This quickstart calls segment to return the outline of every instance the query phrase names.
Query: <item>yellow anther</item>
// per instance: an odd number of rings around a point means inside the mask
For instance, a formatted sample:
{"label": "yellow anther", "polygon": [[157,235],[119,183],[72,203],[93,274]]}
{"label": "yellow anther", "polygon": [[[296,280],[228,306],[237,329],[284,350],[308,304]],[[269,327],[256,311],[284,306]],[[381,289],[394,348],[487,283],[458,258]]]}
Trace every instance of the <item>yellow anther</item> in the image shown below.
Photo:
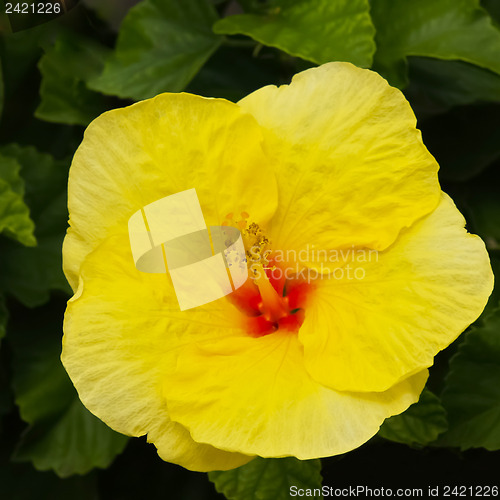
{"label": "yellow anther", "polygon": [[246,220],[251,216],[246,212],[244,211],[240,213],[243,220],[235,220],[233,212],[226,215],[226,220],[221,224],[224,226],[230,226],[238,228],[241,232],[246,252],[246,261],[249,267],[251,263],[260,263],[260,265],[267,269],[269,262],[268,257],[271,252],[269,249],[270,241],[264,234],[258,224]]}
{"label": "yellow anther", "polygon": [[261,232],[260,228],[257,224],[252,222],[248,227],[247,231],[249,235],[257,236],[259,232]]}

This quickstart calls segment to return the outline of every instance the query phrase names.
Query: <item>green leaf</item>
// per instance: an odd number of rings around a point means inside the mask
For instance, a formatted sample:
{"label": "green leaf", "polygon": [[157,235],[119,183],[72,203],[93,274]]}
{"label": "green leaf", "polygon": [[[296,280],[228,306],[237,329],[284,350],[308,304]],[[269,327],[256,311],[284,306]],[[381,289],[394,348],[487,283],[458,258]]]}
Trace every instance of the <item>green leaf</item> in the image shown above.
{"label": "green leaf", "polygon": [[424,93],[429,101],[429,107],[441,106],[445,109],[449,107],[469,104],[480,101],[487,101],[500,102],[500,75],[471,64],[460,61],[447,61],[429,58],[409,57],[410,84],[405,93],[413,105],[413,96]]}
{"label": "green leaf", "polygon": [[214,26],[215,33],[230,35],[241,34],[246,35],[265,45],[276,47],[289,54],[320,64],[331,61],[348,61],[363,67],[370,67],[375,49],[374,38],[374,28],[370,18],[368,0],[317,0],[312,7],[310,0],[276,0],[266,15],[245,14],[227,17],[218,21]]}
{"label": "green leaf", "polygon": [[488,12],[497,23],[500,24],[500,2],[497,0],[481,0],[481,5],[484,9],[488,11]]}
{"label": "green leaf", "polygon": [[256,10],[259,10],[259,7],[262,7],[262,4],[258,2],[260,1],[258,0],[237,0],[238,3],[242,8],[245,12],[252,12]]}
{"label": "green leaf", "polygon": [[109,49],[89,39],[85,39],[73,34],[66,33],[60,36],[53,46],[49,47],[40,61],[38,66],[42,75],[40,90],[41,102],[35,112],[36,117],[46,121],[70,124],[86,125],[107,108],[105,97],[88,89],[85,84],[87,80],[98,75],[104,66],[104,61]]}
{"label": "green leaf", "polygon": [[[2,61],[5,92],[5,105],[7,105],[14,94],[25,89],[26,85],[26,80],[30,77],[41,52],[40,44],[46,40],[48,30],[47,25],[41,25],[36,27],[6,36],[0,37],[0,43],[2,55]],[[51,32],[55,29],[54,23],[51,23]]]}
{"label": "green leaf", "polygon": [[20,176],[20,166],[16,159],[10,158],[4,155],[0,154],[0,232],[4,232],[8,236],[18,241],[24,245],[33,246],[37,243],[34,234],[34,224],[30,217],[30,212],[28,207],[23,200],[24,188],[23,180]]}
{"label": "green leaf", "polygon": [[62,271],[62,243],[67,227],[66,189],[69,162],[56,161],[50,155],[39,153],[35,148],[10,145],[0,147],[0,155],[22,164],[22,172],[26,185],[25,200],[30,209],[36,224],[35,234],[39,245],[34,248],[26,248],[7,240],[0,242],[0,288],[10,293],[26,305],[35,306],[44,303],[49,297],[50,290],[60,290],[70,293],[69,287]]}
{"label": "green leaf", "polygon": [[31,461],[37,470],[52,470],[61,477],[66,477],[76,474],[85,474],[95,467],[106,468],[110,465],[114,458],[123,451],[127,443],[127,437],[113,431],[88,411],[81,403],[75,395],[71,403],[60,415],[53,416],[51,422],[43,422],[32,425],[24,435],[20,444],[14,456],[15,461]]}
{"label": "green leaf", "polygon": [[[322,485],[321,468],[321,463],[319,459],[302,461],[295,458],[267,459],[257,457],[246,465],[229,471],[215,472],[209,472],[209,478],[215,485],[217,491],[225,495],[228,500],[289,500],[292,487],[302,489],[321,489]],[[323,498],[321,494],[314,498]]]}
{"label": "green leaf", "polygon": [[186,86],[220,44],[220,38],[213,34],[211,27],[217,18],[216,10],[205,0],[144,0],[129,11],[121,27],[115,51],[107,61],[103,73],[88,82],[90,88],[104,93],[138,100],[148,98],[165,91],[179,92]]}
{"label": "green leaf", "polygon": [[422,56],[450,60],[456,59],[468,62],[500,74],[500,31],[494,26],[490,17],[479,5],[479,0],[414,0],[410,2],[389,0],[372,0],[372,17],[375,25],[377,49],[374,60],[374,68],[389,80],[392,84],[403,88],[407,83],[406,56]]}
{"label": "green leaf", "polygon": [[283,78],[283,71],[276,58],[268,57],[264,58],[252,56],[252,50],[247,48],[240,48],[223,46],[214,54],[189,85],[186,91],[209,97],[221,97],[236,102],[252,92],[266,85],[273,84],[277,85],[290,82],[290,78]]}
{"label": "green leaf", "polygon": [[500,312],[498,308],[494,313],[484,319],[483,326],[471,330],[465,334],[465,339],[458,349],[457,354],[450,360],[450,369],[442,396],[442,402],[448,414],[449,430],[438,442],[443,445],[459,447],[463,450],[471,448],[483,447],[489,450],[496,450],[500,449],[500,373]]}
{"label": "green leaf", "polygon": [[418,402],[409,407],[403,414],[391,417],[384,422],[379,431],[379,435],[384,438],[393,441],[410,445],[420,445],[424,446],[436,440],[439,435],[447,430],[448,425],[445,411],[441,404],[439,398],[427,389],[424,389]]}
{"label": "green leaf", "polygon": [[121,24],[131,6],[138,2],[135,0],[130,0],[126,1],[120,0],[107,0],[103,2],[102,0],[84,0],[85,7],[93,10],[96,16],[102,21],[109,25],[114,32],[118,32]]}
{"label": "green leaf", "polygon": [[80,401],[76,392],[59,359],[61,348],[61,312],[52,307],[39,310],[24,322],[9,338],[14,353],[13,368],[13,384],[15,399],[22,419],[31,425],[24,434],[14,456],[16,461],[31,461],[38,470],[53,470],[63,478],[73,474],[84,474],[96,467],[106,468],[127,443],[127,437],[113,431],[84,407]]}

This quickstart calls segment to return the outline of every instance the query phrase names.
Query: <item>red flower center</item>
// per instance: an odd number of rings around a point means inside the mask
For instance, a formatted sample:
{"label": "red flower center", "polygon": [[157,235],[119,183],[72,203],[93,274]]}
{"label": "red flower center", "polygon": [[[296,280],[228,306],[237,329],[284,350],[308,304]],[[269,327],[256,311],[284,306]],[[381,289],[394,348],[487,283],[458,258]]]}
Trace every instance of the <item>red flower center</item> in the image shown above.
{"label": "red flower center", "polygon": [[293,333],[298,331],[305,318],[305,306],[307,297],[314,288],[314,285],[293,276],[289,277],[283,268],[270,259],[268,268],[258,267],[254,275],[248,279],[244,285],[228,296],[229,300],[243,313],[244,326],[250,336],[259,337],[270,334],[279,330],[285,330]]}

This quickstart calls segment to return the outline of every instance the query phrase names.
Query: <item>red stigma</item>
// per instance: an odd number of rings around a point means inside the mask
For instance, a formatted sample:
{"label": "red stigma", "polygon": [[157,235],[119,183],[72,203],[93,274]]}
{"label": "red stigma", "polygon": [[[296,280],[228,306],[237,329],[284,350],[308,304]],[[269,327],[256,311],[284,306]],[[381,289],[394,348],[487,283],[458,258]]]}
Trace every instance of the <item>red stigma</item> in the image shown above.
{"label": "red stigma", "polygon": [[273,333],[279,330],[294,333],[298,331],[304,320],[305,314],[304,310],[308,296],[315,286],[300,279],[286,279],[284,270],[279,267],[276,262],[271,262],[265,272],[265,277],[259,278],[257,286],[255,279],[249,277],[245,284],[227,297],[243,314],[242,320],[245,328],[250,336],[259,337]]}

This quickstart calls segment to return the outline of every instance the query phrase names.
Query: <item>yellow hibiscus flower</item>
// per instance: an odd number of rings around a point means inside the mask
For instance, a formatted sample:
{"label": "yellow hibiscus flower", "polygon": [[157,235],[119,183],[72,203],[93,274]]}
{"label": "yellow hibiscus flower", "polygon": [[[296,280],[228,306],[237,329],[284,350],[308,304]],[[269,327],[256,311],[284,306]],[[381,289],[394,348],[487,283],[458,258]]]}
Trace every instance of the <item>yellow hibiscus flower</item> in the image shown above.
{"label": "yellow hibiscus flower", "polygon": [[[72,164],[69,181],[70,226],[63,246],[65,273],[75,292],[65,316],[62,360],[86,407],[116,431],[133,436],[147,435],[163,459],[199,471],[232,469],[258,456],[312,458],[340,454],[356,448],[373,436],[385,418],[399,413],[418,400],[436,353],[450,344],[482,312],[492,288],[493,277],[483,241],[464,230],[465,221],[449,197],[440,191],[436,162],[423,145],[412,110],[402,94],[375,73],[344,63],[332,63],[297,74],[290,85],[264,87],[237,103],[185,94],[166,94],[100,115],[88,128]],[[263,248],[261,270],[230,296],[181,312],[168,275],[141,273],[133,263],[127,221],[137,211],[158,199],[195,187],[207,225],[234,224],[242,230],[246,244]],[[274,278],[273,271],[295,266],[300,279]],[[354,277],[345,272],[353,261],[359,271]]]}

